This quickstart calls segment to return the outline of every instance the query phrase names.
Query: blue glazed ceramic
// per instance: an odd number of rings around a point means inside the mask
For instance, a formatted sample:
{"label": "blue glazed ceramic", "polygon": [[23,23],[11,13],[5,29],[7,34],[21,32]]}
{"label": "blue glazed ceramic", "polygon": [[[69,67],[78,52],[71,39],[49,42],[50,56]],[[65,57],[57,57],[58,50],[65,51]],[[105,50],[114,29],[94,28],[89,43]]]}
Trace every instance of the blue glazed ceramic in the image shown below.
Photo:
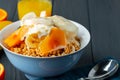
{"label": "blue glazed ceramic", "polygon": [[38,58],[26,56],[18,54],[15,53],[7,49],[6,45],[3,42],[4,39],[15,30],[20,26],[20,21],[16,21],[18,22],[15,22],[9,25],[3,29],[0,33],[0,43],[4,50],[6,55],[11,63],[18,69],[23,72],[24,72],[26,77],[31,80],[36,80],[40,78],[41,77],[49,77],[59,75],[69,70],[77,63],[80,58],[82,54],[82,52],[84,49],[88,44],[90,40],[90,35],[88,31],[85,27],[80,24],[76,22],[72,21],[75,25],[77,25],[79,30],[78,35],[81,39],[81,49],[78,51],[64,56],[52,57]]}

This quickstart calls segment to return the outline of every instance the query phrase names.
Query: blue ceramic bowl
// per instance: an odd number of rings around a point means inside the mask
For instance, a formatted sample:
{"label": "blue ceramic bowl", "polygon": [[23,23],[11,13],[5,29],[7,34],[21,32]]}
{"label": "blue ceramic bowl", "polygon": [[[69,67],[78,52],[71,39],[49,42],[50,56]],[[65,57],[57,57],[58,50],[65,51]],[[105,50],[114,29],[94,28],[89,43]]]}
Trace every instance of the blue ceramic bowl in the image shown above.
{"label": "blue ceramic bowl", "polygon": [[78,35],[81,39],[81,49],[78,51],[64,56],[52,57],[38,58],[26,56],[18,54],[15,53],[7,49],[6,45],[3,42],[4,39],[8,36],[20,26],[20,21],[16,21],[18,22],[15,22],[7,26],[2,30],[1,29],[0,36],[0,43],[3,48],[5,52],[5,53],[9,60],[13,65],[14,66],[21,71],[25,73],[26,77],[31,80],[36,80],[41,77],[49,77],[59,75],[69,70],[77,63],[80,58],[82,54],[83,49],[86,47],[90,40],[90,35],[88,31],[85,27],[80,24],[76,22],[72,21],[74,24],[78,26],[79,30]]}

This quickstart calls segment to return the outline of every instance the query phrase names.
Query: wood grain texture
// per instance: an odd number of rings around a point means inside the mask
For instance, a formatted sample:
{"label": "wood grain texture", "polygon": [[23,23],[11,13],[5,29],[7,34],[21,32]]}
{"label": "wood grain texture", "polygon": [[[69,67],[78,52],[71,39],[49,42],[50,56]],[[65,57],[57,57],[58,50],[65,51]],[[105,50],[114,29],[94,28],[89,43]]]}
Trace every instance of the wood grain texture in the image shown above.
{"label": "wood grain texture", "polygon": [[[67,18],[75,21],[78,22],[83,25],[89,30],[89,24],[88,9],[87,0],[54,0],[53,15],[59,15],[63,16]],[[92,57],[91,48],[91,44],[89,44],[86,48],[84,53],[79,61],[80,62],[76,65],[81,66],[88,64],[91,64],[92,62]]]}
{"label": "wood grain texture", "polygon": [[[85,26],[88,30],[90,30],[89,23],[89,14],[88,14],[89,12],[87,2],[89,0],[74,0],[76,1],[70,0],[52,0],[54,1],[53,4],[54,4],[53,7],[53,15],[55,14],[63,16],[67,18],[75,21],[80,23]],[[4,64],[6,71],[6,73],[5,80],[27,80],[27,79],[22,72],[17,69],[11,64],[6,56],[3,51],[0,51],[0,61],[3,65]],[[9,14],[8,16],[8,20],[15,21],[19,20],[18,19],[17,10],[17,0],[1,0],[0,3],[0,8],[1,8],[5,9],[8,13]],[[91,48],[92,50],[91,45],[91,43],[85,48],[84,53],[78,63],[77,65],[76,63],[76,67],[79,67],[87,65],[92,63],[92,55]]]}
{"label": "wood grain texture", "polygon": [[92,49],[95,61],[100,59],[108,57],[112,57],[118,59],[120,58],[120,0],[88,0],[89,2],[90,24],[91,34],[92,38],[91,42],[92,40]]}

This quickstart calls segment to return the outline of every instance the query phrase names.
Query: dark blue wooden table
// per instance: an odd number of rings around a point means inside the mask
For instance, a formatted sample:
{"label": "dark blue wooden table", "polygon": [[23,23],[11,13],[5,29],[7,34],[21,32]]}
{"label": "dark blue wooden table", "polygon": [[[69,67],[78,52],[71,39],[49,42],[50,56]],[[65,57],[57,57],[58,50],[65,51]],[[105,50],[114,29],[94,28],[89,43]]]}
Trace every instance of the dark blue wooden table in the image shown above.
{"label": "dark blue wooden table", "polygon": [[[80,23],[86,27],[90,32],[91,36],[91,40],[89,45],[85,48],[84,53],[78,63],[73,69],[66,73],[62,75],[52,78],[45,78],[44,80],[67,80],[74,80],[82,76],[87,76],[87,74],[89,70],[93,65],[94,63],[104,58],[111,57],[117,59],[119,62],[120,54],[120,0],[52,0],[53,2],[53,15],[55,14],[63,16],[67,18],[75,21]],[[5,79],[6,80],[27,80],[27,79],[22,72],[12,66],[12,65],[8,60],[6,56],[2,50],[0,52],[0,63],[4,64],[6,72]],[[17,12],[17,0],[0,0],[0,8],[1,8],[5,9],[8,13],[8,20],[15,21],[19,20],[18,19]],[[115,74],[118,75],[120,74]],[[118,79],[113,79],[116,80]]]}

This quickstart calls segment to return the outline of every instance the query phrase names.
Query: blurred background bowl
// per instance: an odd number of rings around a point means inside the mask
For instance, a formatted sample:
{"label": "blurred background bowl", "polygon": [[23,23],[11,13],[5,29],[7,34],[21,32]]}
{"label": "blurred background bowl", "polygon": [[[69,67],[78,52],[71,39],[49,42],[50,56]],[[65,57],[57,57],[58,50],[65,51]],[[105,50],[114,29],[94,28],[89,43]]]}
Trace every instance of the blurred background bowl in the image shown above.
{"label": "blurred background bowl", "polygon": [[38,58],[26,56],[18,54],[7,49],[6,45],[3,42],[4,39],[8,36],[20,26],[20,21],[17,21],[7,26],[3,29],[1,30],[0,35],[0,43],[3,48],[5,53],[9,60],[13,65],[15,67],[21,71],[24,72],[26,77],[31,80],[35,80],[41,77],[49,77],[59,75],[69,70],[77,63],[81,56],[84,49],[88,44],[90,40],[90,36],[89,32],[85,27],[80,24],[76,22],[72,21],[75,25],[77,25],[79,32],[78,30],[78,35],[81,39],[81,49],[78,51],[74,52],[74,53],[63,56],[53,57]]}

